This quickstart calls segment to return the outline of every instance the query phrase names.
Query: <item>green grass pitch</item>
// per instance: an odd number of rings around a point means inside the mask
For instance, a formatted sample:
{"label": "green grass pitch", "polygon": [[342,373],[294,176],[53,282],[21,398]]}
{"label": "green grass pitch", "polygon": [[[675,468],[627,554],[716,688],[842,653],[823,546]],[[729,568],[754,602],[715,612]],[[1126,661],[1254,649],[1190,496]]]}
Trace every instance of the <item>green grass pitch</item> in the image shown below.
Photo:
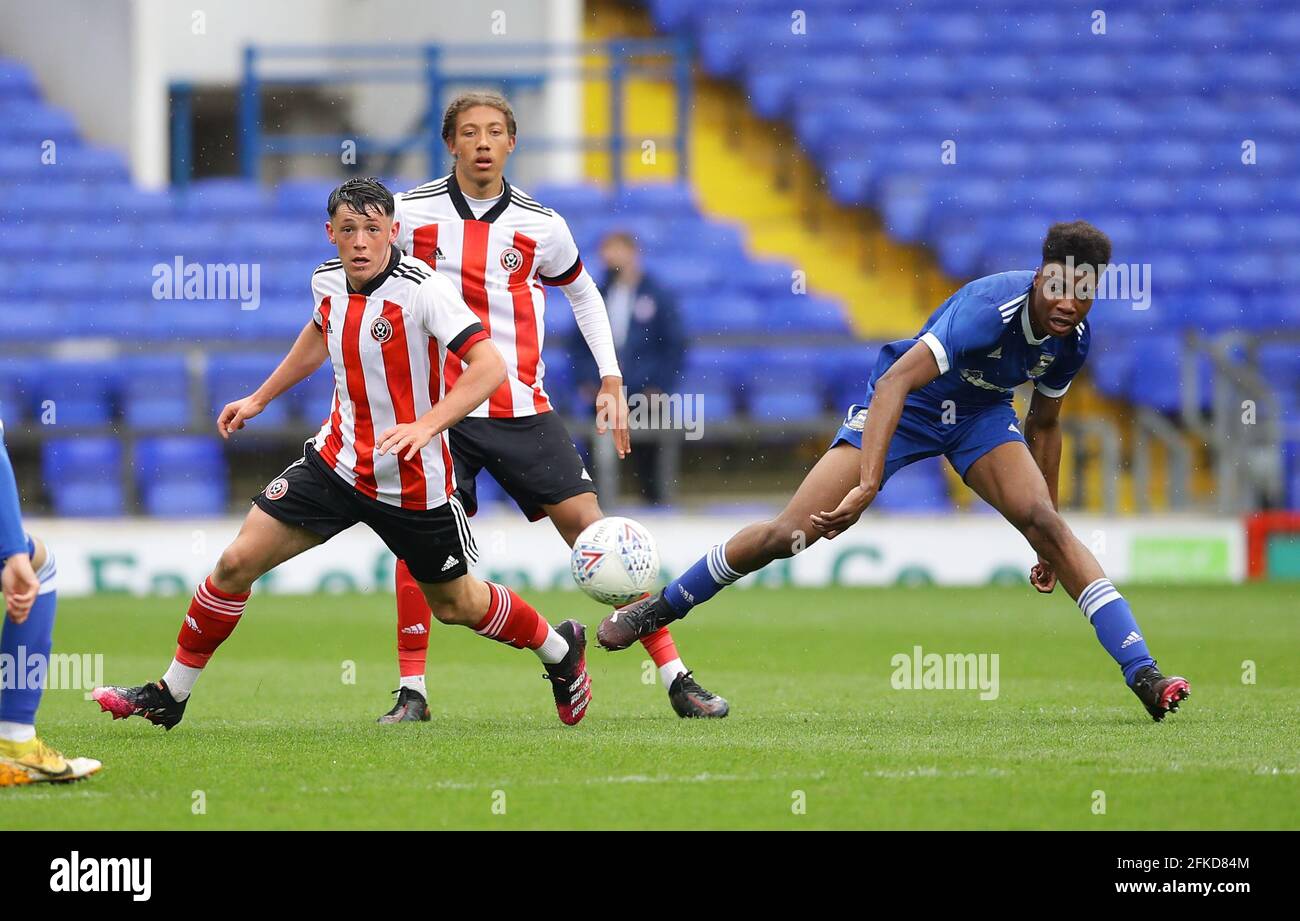
{"label": "green grass pitch", "polygon": [[[732,716],[719,722],[677,720],[660,685],[643,683],[645,655],[639,646],[617,654],[589,648],[595,698],[587,719],[574,729],[559,724],[536,657],[435,623],[430,643],[431,724],[375,725],[396,684],[392,596],[254,597],[242,624],[199,682],[183,723],[169,734],[137,718],[115,723],[77,690],[50,691],[41,712],[40,733],[67,753],[100,758],[106,769],[85,783],[0,790],[0,828],[187,829],[270,828],[534,829],[631,828],[1076,828],[1300,828],[1300,588],[1283,584],[1216,588],[1132,589],[1128,595],[1161,666],[1190,678],[1194,696],[1164,724],[1152,723],[1063,591],[1044,599],[1027,589],[732,590],[675,628],[680,650],[703,684],[732,700]],[[102,654],[108,683],[136,683],[159,676],[170,658],[184,600],[99,597],[61,602],[55,651]],[[999,654],[999,695],[987,702],[970,690],[895,690],[891,658],[918,645],[926,652]],[[590,640],[603,609],[575,593],[532,594],[529,599],[553,621],[574,615],[588,623]],[[1254,683],[1242,682],[1247,659],[1254,663]]]}

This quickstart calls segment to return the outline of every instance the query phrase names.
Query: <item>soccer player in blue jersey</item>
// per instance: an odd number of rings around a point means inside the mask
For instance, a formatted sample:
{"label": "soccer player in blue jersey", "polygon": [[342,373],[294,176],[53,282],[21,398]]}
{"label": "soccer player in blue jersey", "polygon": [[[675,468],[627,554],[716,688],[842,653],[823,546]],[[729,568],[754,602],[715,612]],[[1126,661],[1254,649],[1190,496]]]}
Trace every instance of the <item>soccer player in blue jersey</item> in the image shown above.
{"label": "soccer player in blue jersey", "polygon": [[86,758],[68,759],[36,736],[34,722],[48,673],[56,603],[54,587],[55,561],[45,545],[24,532],[15,477],[3,441],[3,426],[0,422],[0,558],[3,562],[2,586],[6,614],[0,639],[0,787],[46,782],[65,782],[79,779],[100,770],[100,762]]}
{"label": "soccer player in blue jersey", "polygon": [[[924,458],[944,454],[963,480],[1023,534],[1039,557],[1028,578],[1039,592],[1052,593],[1058,579],[1083,612],[1104,648],[1120,666],[1125,680],[1157,722],[1189,696],[1188,681],[1160,673],[1128,604],[1057,512],[1061,404],[1089,349],[1090,333],[1086,320],[1097,278],[1111,258],[1108,236],[1084,221],[1054,224],[1047,233],[1038,270],[1006,272],[977,279],[958,290],[931,315],[916,338],[889,343],[882,351],[862,403],[851,407],[829,450],[814,466],[784,510],[772,520],[752,524],[714,548],[661,593],[618,610],[602,621],[597,638],[606,649],[620,649],[690,612],[742,576],[789,557],[822,537],[832,539],[854,524],[895,471]],[[1034,390],[1022,433],[1012,403],[1013,388],[1033,380]]]}

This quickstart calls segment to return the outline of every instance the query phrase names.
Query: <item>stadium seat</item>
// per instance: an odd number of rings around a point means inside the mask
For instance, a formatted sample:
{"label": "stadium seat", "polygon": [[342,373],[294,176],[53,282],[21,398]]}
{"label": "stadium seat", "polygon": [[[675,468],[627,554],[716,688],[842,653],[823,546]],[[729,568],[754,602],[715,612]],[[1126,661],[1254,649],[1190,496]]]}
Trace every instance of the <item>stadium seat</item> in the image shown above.
{"label": "stadium seat", "polygon": [[136,443],[134,465],[137,487],[145,512],[151,516],[165,517],[209,516],[224,513],[228,494],[226,466],[220,440],[214,436],[168,436],[142,439]]}
{"label": "stadium seat", "polygon": [[98,517],[121,515],[126,511],[122,486],[123,450],[122,443],[114,437],[82,437],[47,439],[42,449],[42,474],[46,491],[57,515]]}

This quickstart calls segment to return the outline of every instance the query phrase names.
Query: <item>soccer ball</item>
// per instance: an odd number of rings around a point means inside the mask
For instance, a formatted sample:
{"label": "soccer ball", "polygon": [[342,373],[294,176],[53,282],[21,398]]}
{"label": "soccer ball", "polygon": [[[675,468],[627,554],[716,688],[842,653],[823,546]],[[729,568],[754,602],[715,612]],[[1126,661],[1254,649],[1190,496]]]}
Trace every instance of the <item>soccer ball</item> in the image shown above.
{"label": "soccer ball", "polygon": [[658,576],[660,562],[656,543],[648,531],[636,521],[622,517],[606,517],[592,524],[581,533],[573,545],[571,560],[571,572],[576,583],[586,594],[599,602],[614,606],[624,605],[640,597],[652,588]]}

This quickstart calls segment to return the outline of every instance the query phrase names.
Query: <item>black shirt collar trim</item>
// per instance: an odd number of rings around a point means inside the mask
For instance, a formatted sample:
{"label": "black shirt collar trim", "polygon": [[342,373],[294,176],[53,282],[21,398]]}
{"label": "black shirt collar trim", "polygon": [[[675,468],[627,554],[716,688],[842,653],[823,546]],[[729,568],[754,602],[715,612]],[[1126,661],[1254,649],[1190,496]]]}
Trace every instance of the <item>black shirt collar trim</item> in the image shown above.
{"label": "black shirt collar trim", "polygon": [[385,269],[371,279],[357,291],[353,289],[351,282],[347,279],[347,290],[349,294],[358,294],[368,297],[374,293],[393,273],[400,263],[401,253],[396,245],[390,244],[389,262]]}
{"label": "black shirt collar trim", "polygon": [[502,177],[503,191],[497,203],[480,217],[475,216],[457,182],[455,170],[447,178],[448,193],[459,216],[463,219],[469,221],[479,220],[487,223],[491,223],[504,212],[511,202],[511,188],[506,180]]}

